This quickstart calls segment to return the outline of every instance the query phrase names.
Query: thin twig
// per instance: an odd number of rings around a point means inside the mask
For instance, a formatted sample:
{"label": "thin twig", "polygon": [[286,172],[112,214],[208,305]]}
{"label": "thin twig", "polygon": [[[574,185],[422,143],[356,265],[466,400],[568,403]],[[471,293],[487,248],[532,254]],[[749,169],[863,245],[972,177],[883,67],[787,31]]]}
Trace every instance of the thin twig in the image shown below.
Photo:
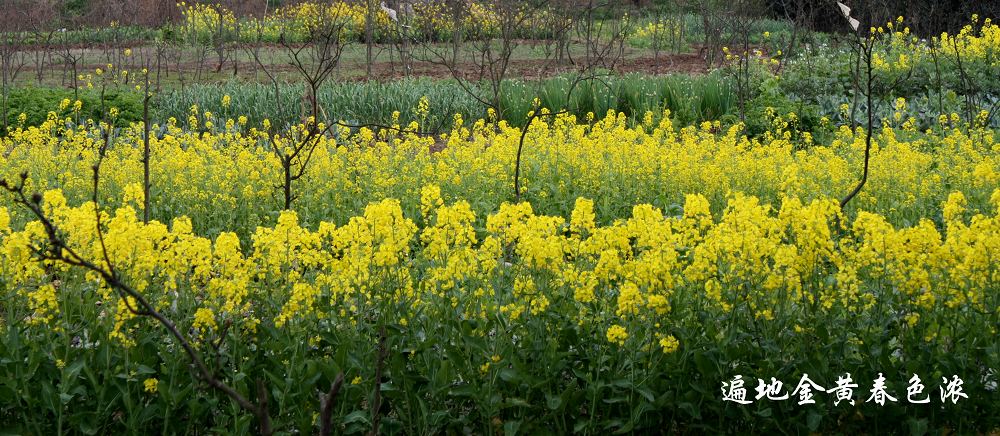
{"label": "thin twig", "polygon": [[331,422],[333,406],[344,381],[344,376],[343,372],[339,372],[326,395],[321,398],[321,411],[319,420],[320,426],[319,436],[329,436],[331,432],[332,422]]}

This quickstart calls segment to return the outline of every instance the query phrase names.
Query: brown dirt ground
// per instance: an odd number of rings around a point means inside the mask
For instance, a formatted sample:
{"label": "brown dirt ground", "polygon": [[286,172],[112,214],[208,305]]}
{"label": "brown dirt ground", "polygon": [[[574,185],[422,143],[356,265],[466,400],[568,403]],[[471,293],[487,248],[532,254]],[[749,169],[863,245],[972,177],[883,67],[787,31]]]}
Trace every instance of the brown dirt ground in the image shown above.
{"label": "brown dirt ground", "polygon": [[[651,52],[632,49],[627,49],[623,58],[610,67],[620,73],[666,74],[671,73],[702,74],[709,70],[708,64],[695,47],[696,52],[680,54],[664,53],[654,57]],[[342,63],[337,74],[338,80],[349,80],[358,81],[369,80],[388,81],[410,76],[427,77],[444,79],[455,77],[446,66],[431,62],[413,61],[411,70],[407,74],[399,62],[378,61],[373,66],[373,73],[370,78],[365,74],[366,68],[363,60],[351,59]],[[202,82],[226,81],[232,78],[233,64],[231,60],[226,62],[219,73],[215,72],[217,65],[214,53],[210,53],[201,66],[195,59],[183,59],[178,66],[177,60],[167,60],[161,65],[166,71],[170,82],[176,81],[178,69],[184,72],[185,81],[192,82],[197,71],[202,71]],[[579,66],[567,61],[560,62],[552,59],[515,59],[510,62],[506,77],[537,79],[578,70]],[[266,75],[257,72],[258,68],[255,63],[242,59],[236,65],[239,77],[245,80],[266,80]],[[62,80],[62,71],[66,66],[54,53],[52,57],[43,67],[48,78],[45,82]],[[468,62],[457,65],[455,73],[466,79],[476,80],[484,76],[475,64]],[[296,74],[294,68],[285,62],[277,62],[268,66],[269,71],[286,78]],[[90,59],[77,67],[80,72],[89,71],[104,66],[104,62],[96,63]],[[31,78],[34,74],[33,62],[28,61],[22,73],[22,78]]]}
{"label": "brown dirt ground", "polygon": [[[620,73],[635,73],[656,74],[677,73],[702,74],[708,71],[708,64],[701,56],[695,53],[674,55],[662,54],[657,57],[650,56],[626,59],[615,64],[613,70]],[[538,79],[576,70],[576,66],[568,62],[560,63],[549,60],[511,60],[507,76]],[[373,67],[373,77],[369,78],[362,75],[353,79],[393,80],[406,76],[400,63],[378,62]],[[414,76],[440,78],[453,78],[452,72],[444,66],[428,62],[414,62],[409,75]],[[457,65],[456,73],[467,79],[477,79],[480,75],[478,67],[470,62]]]}

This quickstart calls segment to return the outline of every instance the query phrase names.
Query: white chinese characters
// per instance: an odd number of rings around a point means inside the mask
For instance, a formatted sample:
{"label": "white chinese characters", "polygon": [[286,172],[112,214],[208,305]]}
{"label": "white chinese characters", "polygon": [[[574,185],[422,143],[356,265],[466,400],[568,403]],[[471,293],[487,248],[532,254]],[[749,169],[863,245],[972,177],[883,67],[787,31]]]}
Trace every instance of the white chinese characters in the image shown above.
{"label": "white chinese characters", "polygon": [[[860,387],[849,372],[837,378],[835,387],[825,388],[811,379],[808,374],[803,374],[794,389],[789,392],[783,391],[784,383],[773,376],[769,381],[758,378],[753,399],[749,399],[743,376],[737,374],[731,381],[722,382],[722,400],[744,405],[765,399],[773,401],[783,401],[793,397],[799,405],[816,404],[817,393],[824,393],[833,397],[835,406],[839,406],[841,402],[856,405],[854,390]],[[967,399],[968,395],[963,390],[963,380],[954,374],[951,379],[943,377],[939,387],[941,403],[957,404],[960,399]],[[872,382],[866,402],[883,406],[888,402],[899,402],[887,385],[884,373],[880,373]],[[906,400],[911,404],[926,404],[931,402],[931,396],[924,392],[925,387],[916,373],[907,381]]]}
{"label": "white chinese characters", "polygon": [[943,385],[940,387],[941,391],[941,400],[943,404],[949,397],[953,404],[957,403],[959,398],[968,398],[966,394],[962,390],[963,381],[956,375],[950,382],[946,377],[942,377],[942,383],[947,384],[947,388]]}
{"label": "white chinese characters", "polygon": [[803,374],[798,384],[792,394],[793,395],[798,394],[799,398],[798,405],[809,404],[815,404],[815,400],[813,398],[812,390],[816,390],[820,392],[827,392],[824,388],[809,379],[808,374]]}
{"label": "white chinese characters", "polygon": [[914,398],[916,396],[922,393],[924,388],[918,375],[914,374],[912,378],[909,381],[910,385],[907,389],[907,398],[910,403],[917,404],[925,404],[930,402],[930,398],[929,394],[922,399]]}
{"label": "white chinese characters", "polygon": [[723,382],[722,390],[723,394],[723,401],[730,401],[742,404],[749,404],[753,402],[746,400],[746,390],[744,387],[744,382],[741,375],[737,375],[732,381],[731,383]]}
{"label": "white chinese characters", "polygon": [[855,405],[855,401],[853,399],[853,389],[859,387],[856,383],[854,383],[849,372],[846,375],[838,378],[836,387],[830,389],[828,392],[837,395],[834,404],[836,407],[842,401],[848,400],[851,405]]}
{"label": "white chinese characters", "polygon": [[886,399],[896,403],[896,399],[888,394],[885,385],[885,379],[882,373],[878,373],[878,377],[874,380],[872,389],[870,390],[871,394],[866,402],[874,401],[881,406],[885,404]]}

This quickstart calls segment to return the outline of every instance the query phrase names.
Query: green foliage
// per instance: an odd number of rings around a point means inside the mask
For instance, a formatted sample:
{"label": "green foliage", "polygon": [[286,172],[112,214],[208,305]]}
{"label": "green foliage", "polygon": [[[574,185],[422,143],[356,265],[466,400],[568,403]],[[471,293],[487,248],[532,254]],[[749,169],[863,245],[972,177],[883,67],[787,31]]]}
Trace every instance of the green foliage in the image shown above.
{"label": "green foliage", "polygon": [[[685,13],[679,11],[675,8],[659,8],[643,16],[640,16],[628,41],[631,46],[638,48],[651,48],[656,44],[660,44],[661,49],[670,49],[671,47],[686,48],[694,44],[703,44],[706,38],[704,19],[694,11]],[[755,22],[754,31],[748,36],[752,45],[757,46],[773,41],[788,42],[793,32],[792,23],[786,20],[779,20],[761,17]],[[720,41],[736,41],[740,36],[731,28],[730,23],[722,21],[718,37]],[[658,32],[653,33],[651,26],[658,22],[662,23]],[[723,9],[722,4],[718,4],[714,9]],[[768,32],[770,36],[766,39],[763,32]]]}
{"label": "green foliage", "polygon": [[[522,126],[533,107],[532,102],[537,96],[542,106],[553,111],[568,110],[583,121],[589,112],[600,119],[611,109],[639,119],[649,110],[657,119],[667,108],[678,122],[685,124],[719,119],[735,110],[731,87],[719,73],[703,76],[648,76],[637,74],[601,77],[582,81],[569,93],[574,79],[567,76],[549,78],[540,82],[512,80],[503,85],[500,100],[502,111],[501,118],[516,126]],[[343,120],[350,124],[366,124],[391,125],[394,111],[399,111],[399,121],[404,125],[412,121],[420,121],[423,131],[440,132],[450,129],[455,113],[468,121],[486,117],[485,106],[452,81],[427,79],[409,79],[392,82],[346,82],[327,85],[319,93],[320,103],[329,118]],[[185,120],[192,105],[224,117],[236,115],[237,110],[222,107],[222,96],[230,95],[233,108],[240,108],[239,115],[247,115],[249,124],[258,125],[266,118],[279,125],[297,122],[302,115],[303,88],[297,85],[279,84],[277,101],[273,85],[233,82],[221,84],[199,84],[158,94],[153,118],[161,121],[171,117]],[[429,118],[418,120],[413,111],[422,97],[427,97],[431,104]],[[473,84],[473,93],[482,94],[476,86],[487,86]]]}
{"label": "green foliage", "polygon": [[64,32],[55,32],[51,34],[47,31],[37,32],[23,32],[24,44],[117,44],[150,42],[158,40],[168,28],[160,29],[134,25],[109,27],[89,27],[70,29]]}
{"label": "green foliage", "polygon": [[[409,79],[390,82],[349,82],[329,84],[319,91],[319,102],[325,114],[332,120],[342,120],[350,124],[373,124],[388,126],[393,123],[393,113],[399,111],[399,121],[403,126],[411,121],[420,121],[422,130],[430,132],[444,131],[451,127],[453,114],[460,114],[466,119],[477,119],[486,116],[482,106],[454,83],[429,79]],[[301,85],[279,83],[276,98],[274,85],[268,84],[228,82],[221,84],[196,84],[180,89],[168,90],[156,96],[155,119],[164,120],[173,117],[179,120],[185,120],[192,105],[196,105],[203,111],[208,111],[223,117],[247,116],[249,125],[258,125],[266,118],[279,126],[299,122],[304,112],[302,99],[305,91]],[[429,118],[418,120],[413,110],[422,97],[427,97],[431,104]],[[221,106],[224,95],[230,95],[232,108],[228,109]]]}
{"label": "green foliage", "polygon": [[554,112],[566,110],[576,116],[578,120],[586,120],[589,114],[601,119],[610,110],[623,113],[633,122],[640,122],[647,111],[652,113],[655,121],[667,109],[676,121],[684,125],[705,121],[720,119],[734,109],[732,91],[728,82],[718,72],[702,76],[671,75],[663,76],[650,76],[638,74],[598,77],[581,81],[571,90],[575,79],[570,77],[557,77],[545,80],[539,84],[517,82],[515,86],[506,87],[511,91],[507,99],[507,107],[511,109],[505,115],[512,125],[521,126],[531,108],[530,100],[537,95],[542,106]]}
{"label": "green foliage", "polygon": [[88,6],[89,0],[69,0],[64,3],[63,9],[66,14],[73,15],[82,15],[86,10]]}
{"label": "green foliage", "polygon": [[76,97],[83,103],[82,107],[81,120],[89,119],[100,120],[105,115],[101,108],[105,110],[115,107],[121,112],[117,120],[125,123],[138,121],[142,120],[142,106],[141,95],[132,92],[115,90],[106,92],[104,96],[104,103],[102,107],[100,93],[96,90],[81,90],[77,97],[72,90],[53,88],[44,88],[26,87],[12,89],[9,99],[9,105],[6,117],[9,124],[12,128],[18,125],[18,119],[21,113],[26,115],[26,126],[38,125],[45,121],[49,112],[57,111],[63,99],[68,99],[72,102]]}
{"label": "green foliage", "polygon": [[[578,313],[613,313],[618,285],[601,284],[606,301],[583,306],[573,299],[574,287],[549,270],[525,265],[515,249],[510,265],[498,264],[486,279],[462,279],[436,302],[410,308],[408,299],[385,298],[362,306],[355,316],[340,315],[338,306],[305,324],[277,327],[270,321],[287,301],[287,276],[311,277],[319,271],[297,261],[276,277],[254,276],[246,283],[256,301],[246,312],[265,321],[254,329],[214,329],[195,340],[196,346],[234,389],[253,397],[258,378],[268,385],[269,411],[284,433],[314,434],[318,397],[341,371],[347,376],[333,412],[336,434],[361,434],[372,430],[372,390],[383,395],[382,428],[385,434],[688,433],[850,433],[891,431],[976,433],[998,428],[1000,393],[987,387],[1000,360],[1000,346],[982,333],[997,328],[995,311],[949,310],[942,302],[912,325],[900,307],[913,296],[886,284],[888,277],[866,278],[858,293],[877,298],[878,305],[822,308],[822,297],[836,279],[832,263],[815,266],[801,299],[782,298],[770,320],[741,297],[761,290],[761,277],[727,279],[725,292],[736,302],[730,311],[715,308],[698,282],[677,277],[668,314],[629,321],[630,342],[620,347],[606,341],[602,323],[581,322]],[[112,303],[85,273],[74,269],[44,276],[59,281],[60,330],[26,323],[34,312],[24,303],[0,305],[0,432],[23,434],[106,434],[154,431],[170,434],[252,434],[258,431],[253,417],[191,375],[191,365],[159,325],[144,319],[127,322],[125,329],[135,344],[127,347],[109,338],[117,320]],[[571,201],[583,193],[594,198],[596,218],[607,223],[627,217],[634,203],[649,201],[674,218],[684,211],[675,201],[689,188],[641,179],[608,165],[601,185],[565,183],[568,174],[550,168],[559,157],[534,153],[524,162],[534,211],[568,218]],[[348,179],[331,175],[331,169],[348,174],[357,184],[331,195],[304,197],[299,212],[306,227],[319,221],[343,223],[378,196],[395,196],[407,205],[407,216],[417,220],[420,196],[382,184],[387,174],[418,181],[420,171],[378,171],[379,161],[429,159],[427,168],[444,168],[461,154],[394,154],[384,147],[356,144],[328,151],[343,157],[345,165],[314,170],[307,183],[336,186]],[[584,83],[579,97],[559,101],[564,82],[552,81],[549,103],[596,111],[614,104],[638,114],[637,108],[658,104],[691,107],[689,116],[709,114],[726,99],[724,83],[715,75],[695,79],[679,77],[643,80],[632,76]],[[211,208],[193,216],[198,234],[268,225],[249,216],[276,217],[273,203],[242,201],[229,208],[204,198],[229,196],[212,185],[205,196],[172,193],[167,185],[154,192],[153,216],[164,223],[201,205]],[[855,393],[856,405],[833,406],[830,394],[818,395],[817,405],[798,405],[794,399],[739,406],[722,401],[719,388],[738,374],[746,379],[752,396],[756,378],[780,378],[789,393],[802,373],[828,388],[847,371],[861,386]],[[506,303],[517,278],[532,277],[551,299],[549,309],[517,319],[494,314],[475,316],[476,289],[496,290],[487,300]],[[942,376],[961,375],[969,397],[956,404],[914,407],[903,402],[908,378],[918,373],[933,397]],[[163,306],[182,332],[196,332],[191,316],[211,290],[192,271],[180,270],[175,304]],[[447,199],[467,198],[481,217],[495,209],[509,188],[503,182],[479,180],[473,170],[448,189]],[[864,402],[870,382],[882,372],[900,402],[879,406]],[[219,147],[218,158],[227,161],[267,150],[235,146],[222,134],[206,148]],[[684,345],[674,353],[663,353],[651,338],[655,319]],[[387,328],[385,376],[379,385],[374,382],[374,356],[381,326]],[[102,182],[111,206],[123,198],[117,183],[133,183],[139,174],[120,172]],[[372,294],[394,296],[401,289],[394,273],[364,282]],[[111,151],[119,167],[137,163],[132,131]],[[417,278],[430,277],[438,261],[413,255],[400,263]],[[0,282],[3,301],[20,301],[34,286]],[[757,103],[771,107],[790,104],[767,82]],[[693,154],[710,133],[686,127],[683,141]],[[629,160],[630,145],[602,135],[614,147],[607,158]],[[930,217],[941,199],[933,193],[919,199],[920,217]],[[995,307],[996,285],[982,290],[984,307]],[[149,295],[175,295],[155,280],[145,291]],[[77,184],[72,204],[85,202],[88,184]],[[929,134],[922,137],[932,149],[950,140]],[[586,261],[563,254],[559,261],[592,268]],[[35,163],[23,160],[32,147],[12,155],[11,164]],[[66,181],[46,185],[33,174],[32,187],[69,186]],[[984,211],[989,200],[972,198],[970,208]],[[333,243],[321,249],[337,257],[343,248]],[[155,155],[155,161],[171,169],[170,156]],[[683,263],[691,260],[689,247],[678,247]],[[219,255],[207,244],[190,252]],[[633,243],[626,235],[624,256],[633,256]],[[253,250],[250,238],[241,234],[244,253]],[[425,240],[413,241],[415,254],[427,249]],[[775,203],[781,192],[756,192]],[[144,388],[149,379],[158,379],[155,393]],[[254,168],[230,176],[248,179]],[[50,173],[60,178],[67,170],[61,166]],[[323,294],[315,304],[330,302],[331,294]],[[200,146],[193,141],[185,146],[195,154]],[[234,220],[218,226],[218,214]],[[253,182],[268,190],[273,180]],[[690,161],[693,168],[713,161]],[[752,230],[753,221],[735,222]],[[901,206],[885,200],[884,209]],[[470,154],[488,153],[476,146]]]}
{"label": "green foliage", "polygon": [[[779,316],[769,320],[747,302],[722,311],[706,306],[705,289],[680,280],[664,323],[683,346],[672,354],[633,339],[650,335],[632,328],[633,341],[623,348],[604,341],[604,326],[579,322],[572,287],[547,273],[504,262],[486,283],[462,283],[440,304],[426,304],[408,321],[395,316],[412,309],[399,300],[385,299],[346,322],[332,311],[309,331],[265,323],[252,333],[233,328],[195,342],[233,388],[252,397],[257,378],[267,383],[270,409],[283,434],[314,434],[319,398],[340,371],[347,376],[334,410],[335,434],[362,434],[371,430],[373,413],[381,413],[383,434],[747,433],[983,433],[1000,428],[1000,392],[996,388],[1000,344],[983,333],[996,331],[996,284],[982,291],[987,311],[947,312],[943,302],[911,324],[906,311],[883,310],[911,297],[882,279],[866,279],[860,292],[879,301],[874,307],[820,308],[824,292],[839,288],[832,263],[816,266],[808,298],[773,309]],[[163,339],[161,327],[147,320],[133,322],[135,344],[127,348],[108,339],[115,313],[90,276],[58,272],[60,307],[70,329],[52,330],[26,325],[33,312],[23,304],[0,304],[0,434],[112,434],[154,430],[163,434],[252,434],[258,430],[253,417],[196,379],[176,343]],[[503,85],[501,119],[523,127],[537,97],[541,108],[572,113],[580,123],[616,110],[638,124],[648,111],[656,119],[668,109],[678,128],[710,120],[738,122],[732,79],[720,70],[703,76],[600,76],[574,84],[569,75],[536,81],[511,80]],[[840,105],[855,103],[850,59],[843,47],[824,46],[790,63],[777,75],[756,70],[745,114],[745,133],[752,138],[783,130],[799,145],[806,133],[830,134],[823,117],[847,124]],[[318,97],[327,117],[352,123],[386,125],[419,121],[425,133],[447,131],[456,113],[468,121],[486,117],[484,107],[453,81],[415,79],[384,83],[336,83],[322,88]],[[580,186],[548,168],[561,157],[528,154],[523,165],[535,211],[570,218],[571,202],[582,193],[596,198],[596,219],[608,223],[627,216],[637,200],[649,201],[675,218],[684,212],[674,201],[689,188],[631,180],[609,165],[605,184]],[[155,97],[153,122],[176,118],[183,124],[193,104],[223,120],[246,115],[251,126],[268,119],[279,126],[298,122],[303,113],[302,86],[229,82],[168,90]],[[971,90],[964,89],[955,66],[944,63],[940,77],[927,62],[915,65],[911,79],[894,88],[880,87],[875,117],[893,128],[912,115],[921,127],[935,124],[938,113],[961,112]],[[307,226],[321,220],[343,224],[377,196],[399,196],[409,217],[417,218],[420,196],[392,186],[382,174],[348,159],[337,171],[349,172],[357,183],[303,204],[299,212]],[[756,378],[777,377],[789,393],[803,373],[829,389],[847,371],[860,386],[855,392],[856,405],[833,406],[831,396],[821,395],[817,405],[798,405],[794,399],[741,406],[721,401],[719,387],[741,374],[752,397]],[[475,289],[511,290],[516,276],[532,276],[553,298],[549,309],[516,322],[500,316],[475,317],[465,313]],[[265,201],[194,215],[196,232],[240,231],[244,251],[250,250],[248,232],[278,215]],[[18,88],[11,93],[6,119],[15,127],[22,112],[28,126],[39,124],[66,99],[75,99],[72,89]],[[480,218],[494,210],[509,187],[506,180],[482,180],[474,173],[457,172],[449,199],[467,198]],[[80,91],[84,118],[101,119],[101,108],[118,107],[121,124],[141,120],[141,96],[131,92],[108,92],[102,105],[98,91]],[[178,306],[166,308],[184,333],[194,331],[190,316],[207,288],[183,277]],[[252,316],[270,320],[285,301],[278,286],[256,276],[247,284],[262,303],[250,309]],[[165,222],[205,199],[166,196],[169,187],[154,186],[153,216]],[[941,406],[936,396],[941,377],[962,375],[969,398]],[[899,402],[881,406],[864,402],[873,379],[883,373]],[[905,403],[906,380],[920,374],[934,403],[923,408]],[[389,330],[384,380],[376,386],[373,360],[381,326]],[[919,206],[918,218],[939,222],[937,198],[927,194],[916,206],[881,202],[887,210]],[[900,129],[899,134],[917,136],[915,148],[941,149],[953,147],[938,134]],[[973,64],[969,72],[995,102],[999,78]],[[733,279],[724,292],[755,293],[763,284],[750,279]],[[416,278],[429,277],[433,262],[415,257],[404,259]],[[371,282],[369,291],[389,295],[400,291],[398,282]],[[23,299],[23,289],[0,280],[0,295]],[[309,173],[308,183],[342,183],[327,172]],[[104,181],[115,202],[122,200],[121,179]],[[765,22],[772,39],[783,38],[787,28]],[[385,398],[382,411],[371,411],[374,388]],[[431,103],[427,118],[413,111],[425,96]],[[238,223],[242,231],[210,220],[219,215]],[[251,148],[220,156],[221,160],[262,151]],[[972,210],[986,210],[986,198],[972,199]],[[143,387],[149,379],[159,380],[155,393]],[[688,128],[689,138],[714,134]],[[906,108],[894,106],[893,99],[906,96]],[[364,156],[356,143],[343,151]],[[681,259],[689,260],[689,247],[679,247]],[[613,306],[594,306],[595,312],[613,312]]]}
{"label": "green foliage", "polygon": [[[910,67],[888,71],[876,71],[873,80],[874,113],[876,118],[890,118],[896,98],[905,97],[910,104],[910,115],[916,119],[918,128],[925,129],[935,125],[940,114],[962,113],[965,118],[973,118],[979,110],[988,110],[1000,100],[1000,75],[996,75],[996,66],[988,61],[965,59],[939,52],[936,59],[928,54],[915,56],[896,45],[892,45],[889,37],[884,37],[876,46],[875,53],[892,63],[901,53],[910,59]],[[785,64],[778,87],[781,94],[819,108],[822,115],[832,119],[841,119],[841,104],[855,105],[864,100],[854,88],[854,73],[856,57],[852,55],[848,40],[836,45],[822,44],[810,48]],[[995,117],[991,120],[993,127],[1000,127],[1000,117]],[[966,79],[961,78],[964,70]],[[862,109],[857,114],[865,113]]]}
{"label": "green foliage", "polygon": [[800,100],[791,98],[782,92],[778,84],[779,80],[773,77],[762,82],[757,96],[748,102],[745,123],[747,134],[752,137],[757,137],[773,129],[772,123],[776,116],[786,120],[793,119],[795,124],[787,128],[792,132],[815,132],[820,130],[821,110],[819,106]]}

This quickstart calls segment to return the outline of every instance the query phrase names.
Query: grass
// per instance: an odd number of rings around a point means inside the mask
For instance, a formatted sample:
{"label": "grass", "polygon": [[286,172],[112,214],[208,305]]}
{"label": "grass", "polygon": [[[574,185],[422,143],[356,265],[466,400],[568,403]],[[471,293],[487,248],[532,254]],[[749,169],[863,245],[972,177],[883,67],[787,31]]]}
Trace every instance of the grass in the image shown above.
{"label": "grass", "polygon": [[[571,77],[561,76],[538,81],[512,80],[505,84],[501,103],[504,110],[503,118],[516,127],[523,125],[532,106],[532,101],[537,95],[543,106],[554,111],[568,110],[583,121],[591,111],[600,119],[610,109],[640,119],[647,110],[658,116],[667,108],[674,118],[684,124],[718,119],[732,112],[734,106],[731,90],[726,80],[718,72],[703,76],[670,75],[666,76],[650,76],[635,74],[605,77],[580,83],[568,97]],[[353,124],[392,124],[392,112],[400,112],[400,122],[420,121],[423,129],[429,132],[444,131],[451,127],[453,114],[459,114],[468,121],[486,117],[485,108],[453,81],[414,78],[390,82],[342,82],[323,87],[319,96],[321,104],[330,119],[341,119]],[[229,115],[221,103],[224,95],[231,96],[232,107],[238,107],[251,124],[259,124],[265,116],[280,124],[297,121],[301,111],[302,86],[286,84],[279,85],[277,104],[274,98],[274,88],[264,84],[228,82],[219,85],[200,84],[165,92],[158,96],[155,119],[162,120],[172,117],[185,120],[192,105],[225,117]],[[421,97],[427,97],[431,103],[430,114],[426,119],[418,119],[414,111]]]}

